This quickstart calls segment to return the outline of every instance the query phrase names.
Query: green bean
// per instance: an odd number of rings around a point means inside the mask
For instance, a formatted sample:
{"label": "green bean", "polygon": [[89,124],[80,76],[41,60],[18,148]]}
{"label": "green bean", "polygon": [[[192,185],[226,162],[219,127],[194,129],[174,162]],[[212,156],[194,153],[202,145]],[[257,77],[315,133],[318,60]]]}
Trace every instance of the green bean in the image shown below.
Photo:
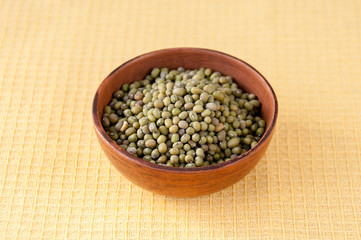
{"label": "green bean", "polygon": [[176,69],[160,68],[154,68],[140,81],[122,85],[120,89],[115,91],[108,105],[104,107],[101,122],[107,134],[122,148],[132,154],[152,163],[173,167],[199,167],[212,165],[229,160],[244,153],[255,146],[262,137],[266,130],[266,123],[260,115],[262,105],[255,94],[247,93],[240,89],[230,76],[224,76],[220,73],[209,68],[202,68],[195,70],[187,70],[180,67]]}

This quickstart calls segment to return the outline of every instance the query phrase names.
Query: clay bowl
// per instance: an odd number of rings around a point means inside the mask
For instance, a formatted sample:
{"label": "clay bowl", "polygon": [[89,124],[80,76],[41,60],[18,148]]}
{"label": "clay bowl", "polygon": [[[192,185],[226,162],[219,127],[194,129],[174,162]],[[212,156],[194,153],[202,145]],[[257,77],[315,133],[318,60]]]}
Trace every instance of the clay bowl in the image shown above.
{"label": "clay bowl", "polygon": [[[149,191],[160,194],[178,197],[191,197],[213,193],[232,185],[248,174],[257,164],[265,152],[272,138],[276,122],[278,109],[276,96],[272,88],[265,78],[255,69],[243,61],[223,53],[211,50],[195,48],[172,48],[151,52],[137,57],[121,65],[106,77],[99,87],[94,97],[92,113],[96,135],[104,152],[111,162],[121,174],[133,183]],[[199,168],[175,168],[153,164],[132,155],[118,146],[106,133],[101,124],[101,118],[104,106],[111,100],[112,93],[125,83],[130,83],[141,79],[154,67],[178,68],[180,66],[190,70],[202,67],[207,67],[233,77],[242,89],[257,95],[262,105],[261,115],[267,122],[265,133],[256,146],[239,157],[223,163]]]}

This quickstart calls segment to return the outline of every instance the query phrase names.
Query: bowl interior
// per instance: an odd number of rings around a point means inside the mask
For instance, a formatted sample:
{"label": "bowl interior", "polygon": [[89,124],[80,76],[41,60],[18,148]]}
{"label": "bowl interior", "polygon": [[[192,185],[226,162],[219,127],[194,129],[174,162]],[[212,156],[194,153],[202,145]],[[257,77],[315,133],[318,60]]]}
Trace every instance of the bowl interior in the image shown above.
{"label": "bowl interior", "polygon": [[[131,83],[143,79],[150,71],[153,67],[166,67],[170,69],[175,69],[181,66],[187,69],[194,69],[202,67],[209,68],[215,71],[219,71],[224,75],[232,76],[239,86],[247,92],[256,94],[262,105],[261,112],[261,116],[266,122],[266,130],[262,138],[265,138],[271,131],[276,122],[277,112],[277,100],[272,88],[263,76],[248,64],[236,58],[226,54],[212,50],[193,48],[175,48],[156,51],[139,56],[123,64],[113,71],[101,84],[98,90],[94,101],[93,110],[93,115],[97,131],[103,133],[100,135],[107,136],[100,123],[103,112],[103,108],[108,104],[112,97],[112,93],[119,88],[125,83]],[[108,141],[112,141],[109,137],[105,137]]]}

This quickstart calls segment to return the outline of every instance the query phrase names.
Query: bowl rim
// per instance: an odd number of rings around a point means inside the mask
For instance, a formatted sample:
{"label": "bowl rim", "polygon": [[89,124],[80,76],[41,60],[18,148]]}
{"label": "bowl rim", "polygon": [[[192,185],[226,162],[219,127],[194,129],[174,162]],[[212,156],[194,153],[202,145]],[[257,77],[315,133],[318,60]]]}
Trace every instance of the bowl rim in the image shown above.
{"label": "bowl rim", "polygon": [[[92,116],[95,130],[104,143],[128,160],[145,167],[160,171],[171,172],[184,173],[184,174],[196,172],[207,172],[228,167],[234,164],[244,160],[250,155],[254,153],[261,148],[261,147],[271,135],[275,126],[278,115],[278,101],[275,93],[272,87],[267,80],[261,73],[248,63],[234,56],[215,50],[205,48],[183,47],[178,47],[174,48],[166,48],[153,51],[139,55],[125,62],[113,70],[100,84],[95,93],[92,106]],[[112,75],[121,68],[137,60],[137,59],[169,51],[181,51],[183,50],[190,51],[194,50],[204,52],[211,52],[237,61],[254,72],[265,82],[271,93],[275,108],[271,123],[260,140],[256,145],[256,146],[239,156],[228,161],[221,163],[202,167],[184,168],[164,166],[148,162],[141,158],[132,155],[118,145],[108,136],[104,130],[100,120],[97,115],[99,92],[101,88],[109,78]]]}

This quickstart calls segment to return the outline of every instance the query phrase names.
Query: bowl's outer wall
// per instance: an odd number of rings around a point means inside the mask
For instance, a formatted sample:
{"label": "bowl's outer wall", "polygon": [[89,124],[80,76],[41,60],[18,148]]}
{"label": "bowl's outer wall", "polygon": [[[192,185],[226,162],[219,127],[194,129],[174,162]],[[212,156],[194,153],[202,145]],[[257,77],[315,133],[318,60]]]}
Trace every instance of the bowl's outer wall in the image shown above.
{"label": "bowl's outer wall", "polygon": [[265,147],[258,151],[254,152],[241,161],[236,162],[231,165],[209,171],[185,172],[173,172],[165,171],[161,169],[157,169],[157,172],[151,169],[145,167],[141,164],[131,162],[118,154],[113,152],[109,145],[107,144],[97,135],[102,148],[108,158],[120,173],[133,183],[149,191],[160,194],[176,197],[192,197],[199,196],[216,192],[232,185],[244,177],[254,168],[261,158],[269,144],[271,137],[266,140]]}
{"label": "bowl's outer wall", "polygon": [[[142,55],[127,62],[112,72],[101,84],[94,98],[93,115],[97,137],[105,153],[114,166],[127,178],[133,183],[150,191],[166,195],[183,197],[203,195],[215,192],[232,185],[250,172],[255,166],[263,155],[269,144],[272,137],[277,116],[277,101],[273,91],[269,85],[260,74],[247,64],[231,56],[218,52],[204,49],[184,48],[162,50]],[[110,100],[113,92],[124,84],[140,80],[154,67],[167,67],[171,69],[177,68],[181,66],[189,70],[204,67],[219,71],[223,74],[232,76],[239,86],[247,92],[251,92],[257,95],[262,105],[261,113],[267,124],[265,134],[256,147],[249,151],[238,161],[231,161],[221,167],[198,169],[194,171],[187,171],[155,167],[156,165],[133,157],[108,137],[102,128],[100,121],[104,107]]]}

